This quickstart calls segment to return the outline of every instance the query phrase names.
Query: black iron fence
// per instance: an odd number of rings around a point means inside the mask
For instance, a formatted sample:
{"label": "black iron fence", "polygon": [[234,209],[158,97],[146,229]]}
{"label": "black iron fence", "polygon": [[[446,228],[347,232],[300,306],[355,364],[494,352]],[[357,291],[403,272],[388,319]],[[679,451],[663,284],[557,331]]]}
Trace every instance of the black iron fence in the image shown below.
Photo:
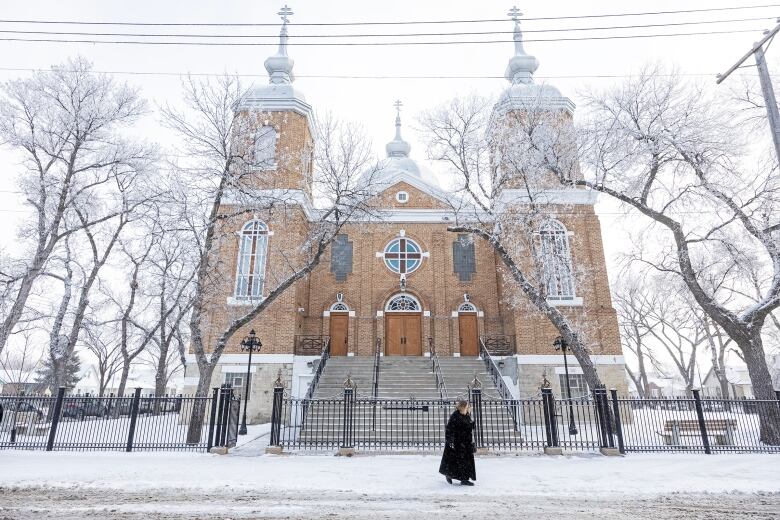
{"label": "black iron fence", "polygon": [[239,400],[230,388],[214,389],[210,397],[180,396],[142,396],[139,388],[129,397],[66,396],[63,388],[54,396],[17,395],[0,396],[3,413],[0,422],[0,449],[65,450],[122,450],[126,451],[151,450],[207,450],[215,446],[235,447],[238,425]]}
{"label": "black iron fence", "polygon": [[[758,413],[772,408],[780,411],[779,401],[704,399],[696,391],[691,399],[638,399],[619,397],[616,391],[599,388],[586,398],[557,399],[550,389],[542,389],[541,398],[521,399],[484,399],[479,388],[471,388],[470,396],[475,424],[474,440],[478,448],[500,451],[541,451],[547,449],[566,451],[598,451],[617,453],[646,452],[780,452],[780,447],[762,442]],[[367,451],[432,451],[443,449],[445,425],[456,404],[455,399],[382,399],[358,396],[352,388],[345,389],[343,397],[327,399],[305,399],[286,397],[281,387],[275,389],[272,416],[271,445],[293,450],[333,450],[345,448]]]}

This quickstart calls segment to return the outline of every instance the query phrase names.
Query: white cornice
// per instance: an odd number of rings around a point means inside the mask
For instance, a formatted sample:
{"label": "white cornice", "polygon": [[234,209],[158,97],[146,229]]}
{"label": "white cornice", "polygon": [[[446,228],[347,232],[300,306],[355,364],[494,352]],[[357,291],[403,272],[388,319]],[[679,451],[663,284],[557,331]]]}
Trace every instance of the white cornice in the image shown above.
{"label": "white cornice", "polygon": [[[567,189],[554,189],[541,191],[533,195],[535,203],[556,204],[593,205],[597,202],[599,193],[597,191],[586,189],[569,188]],[[502,192],[498,203],[505,204],[510,202],[519,203],[527,203],[531,201],[531,198],[525,190],[515,189],[507,189]]]}

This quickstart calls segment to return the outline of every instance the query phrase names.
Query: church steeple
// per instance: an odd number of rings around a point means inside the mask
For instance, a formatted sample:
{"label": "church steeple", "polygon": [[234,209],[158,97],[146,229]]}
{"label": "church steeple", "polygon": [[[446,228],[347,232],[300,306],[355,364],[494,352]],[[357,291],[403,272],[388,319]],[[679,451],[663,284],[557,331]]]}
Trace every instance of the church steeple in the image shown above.
{"label": "church steeple", "polygon": [[293,70],[294,62],[288,55],[287,50],[288,32],[287,28],[289,20],[289,16],[293,15],[293,10],[286,5],[277,13],[281,18],[283,23],[280,31],[279,42],[279,46],[276,54],[269,57],[265,60],[264,65],[269,75],[269,84],[291,84],[294,80]]}
{"label": "church steeple", "polygon": [[401,124],[400,111],[403,104],[399,99],[394,103],[397,113],[395,122],[396,130],[395,139],[386,144],[386,150],[388,157],[409,157],[411,146],[408,142],[404,141],[401,135]]}
{"label": "church steeple", "polygon": [[510,59],[505,72],[505,78],[513,84],[521,83],[528,84],[533,83],[533,73],[537,70],[539,63],[536,57],[531,55],[527,54],[523,46],[522,33],[520,26],[520,17],[523,14],[515,5],[507,14],[515,23],[513,39],[515,47],[515,55]]}

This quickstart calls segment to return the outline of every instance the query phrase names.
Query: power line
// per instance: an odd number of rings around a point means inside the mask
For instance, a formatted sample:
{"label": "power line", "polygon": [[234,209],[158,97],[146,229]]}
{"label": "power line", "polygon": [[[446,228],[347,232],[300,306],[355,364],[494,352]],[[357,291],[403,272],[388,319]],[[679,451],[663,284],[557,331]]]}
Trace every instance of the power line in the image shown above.
{"label": "power line", "polygon": [[[414,80],[505,80],[504,75],[339,75],[297,74],[296,79],[329,79],[386,80],[391,79]],[[150,76],[170,76],[174,77],[195,76],[209,76],[214,77],[223,76],[225,73],[193,72],[147,71],[128,71],[116,70],[112,71],[98,70],[93,70],[94,73],[103,74]],[[635,77],[640,74],[593,74],[589,75],[534,75],[535,79],[540,80],[567,79],[614,79]],[[0,71],[19,72],[52,72],[52,68],[26,68],[0,67]],[[716,73],[678,73],[676,74],[659,74],[658,77],[714,77]],[[267,78],[267,74],[237,74],[230,73],[231,76],[250,78]],[[66,72],[76,72],[68,70],[57,69]]]}
{"label": "power line", "polygon": [[[0,29],[0,33],[11,34],[50,35],[111,37],[170,37],[193,38],[251,38],[278,39],[279,34],[216,34],[170,33],[103,32],[61,31],[18,30]],[[524,33],[546,33],[603,30],[615,30],[666,27],[714,24],[739,23],[752,21],[773,20],[777,17],[755,17],[751,18],[708,20],[646,24],[619,25],[615,26],[579,27],[540,29],[523,29]],[[513,30],[490,31],[433,32],[417,33],[339,34],[297,34],[289,36],[292,40],[319,38],[360,38],[371,37],[394,38],[440,36],[463,36],[513,34]]]}
{"label": "power line", "polygon": [[[136,26],[180,26],[223,27],[278,27],[279,23],[221,23],[145,22],[122,22],[43,20],[17,19],[0,20],[0,23],[78,25]],[[676,10],[637,12],[609,13],[547,17],[523,17],[520,21],[559,20],[643,16],[655,16],[659,15],[733,11],[780,7],[780,3],[746,6]],[[411,25],[434,24],[483,23],[507,22],[506,18],[498,19],[471,19],[449,20],[407,21],[359,22],[348,22],[290,23],[289,26],[354,26],[377,25]]]}
{"label": "power line", "polygon": [[[275,42],[262,43],[256,42],[208,42],[186,41],[146,41],[124,40],[97,40],[79,39],[25,38],[0,37],[0,41],[50,43],[74,43],[107,44],[151,45],[166,46],[178,45],[199,46],[221,46],[252,47],[276,46]],[[724,34],[753,33],[763,29],[758,28],[754,30],[747,29],[741,30],[711,31],[638,35],[622,35],[560,38],[540,39],[524,39],[523,43],[534,42],[549,42],[582,41],[638,39],[672,37],[721,35]],[[302,42],[298,43],[290,42],[287,46],[400,46],[485,44],[500,44],[513,43],[512,39],[500,40],[441,41],[378,42]]]}

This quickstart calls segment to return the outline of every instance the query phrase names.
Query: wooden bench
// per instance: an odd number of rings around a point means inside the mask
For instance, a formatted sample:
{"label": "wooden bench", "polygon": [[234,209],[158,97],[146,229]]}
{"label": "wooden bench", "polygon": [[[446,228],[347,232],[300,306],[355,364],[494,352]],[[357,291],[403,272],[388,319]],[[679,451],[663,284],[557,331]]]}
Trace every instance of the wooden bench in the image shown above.
{"label": "wooden bench", "polygon": [[[682,445],[681,440],[682,437],[701,437],[698,420],[694,419],[690,420],[679,420],[678,419],[665,421],[663,432],[656,432],[663,437],[666,445]],[[737,423],[736,419],[710,419],[704,421],[705,427],[709,438],[714,438],[716,445],[733,445],[733,434],[737,427]]]}

